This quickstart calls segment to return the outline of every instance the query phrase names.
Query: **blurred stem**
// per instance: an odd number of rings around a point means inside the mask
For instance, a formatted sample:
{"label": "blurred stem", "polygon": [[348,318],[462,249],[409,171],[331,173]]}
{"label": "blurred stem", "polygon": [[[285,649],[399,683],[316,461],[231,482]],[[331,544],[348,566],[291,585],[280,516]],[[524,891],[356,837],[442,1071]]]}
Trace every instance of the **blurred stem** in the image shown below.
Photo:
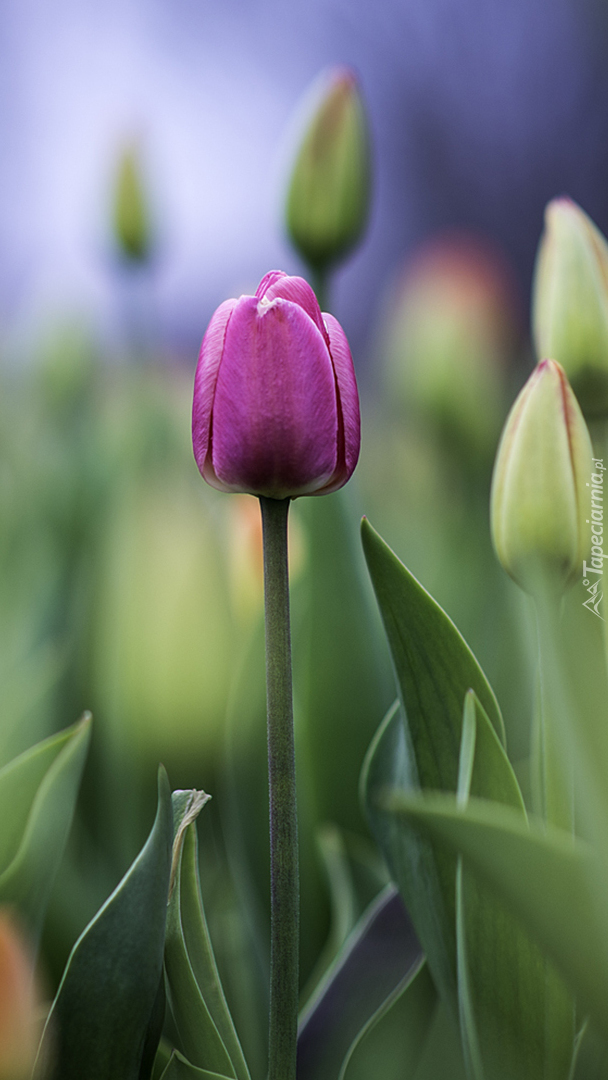
{"label": "blurred stem", "polygon": [[330,273],[326,267],[320,268],[316,268],[310,267],[310,281],[315,293],[320,307],[322,311],[327,310],[329,299],[329,287]]}
{"label": "blurred stem", "polygon": [[551,825],[573,832],[574,819],[572,771],[567,767],[567,759],[563,745],[563,733],[559,731],[559,717],[561,685],[558,654],[559,644],[559,626],[562,602],[560,597],[542,594],[535,598],[539,651],[540,694],[536,716],[537,729],[534,741],[534,751],[537,759],[536,778],[539,786],[538,805],[544,819]]}
{"label": "blurred stem", "polygon": [[268,758],[270,817],[271,929],[269,1063],[268,1080],[295,1080],[298,1006],[299,888],[297,819],[289,599],[287,528],[289,501],[260,497],[264,547]]}

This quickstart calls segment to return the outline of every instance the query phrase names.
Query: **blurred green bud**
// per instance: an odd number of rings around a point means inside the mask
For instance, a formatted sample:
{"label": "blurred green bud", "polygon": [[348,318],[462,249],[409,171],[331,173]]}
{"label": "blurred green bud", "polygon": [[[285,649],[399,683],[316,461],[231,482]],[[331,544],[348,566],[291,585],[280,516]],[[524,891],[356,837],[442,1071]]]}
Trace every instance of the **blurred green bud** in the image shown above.
{"label": "blurred green bud", "polygon": [[399,283],[388,320],[388,387],[393,398],[399,400],[412,416],[418,414],[446,442],[461,453],[491,461],[505,411],[505,385],[509,359],[518,335],[517,306],[508,268],[491,246],[464,232],[434,239],[419,249],[409,261]]}
{"label": "blurred green bud", "polygon": [[106,722],[105,732],[118,752],[124,746],[142,763],[162,759],[168,767],[184,769],[192,781],[205,760],[211,768],[222,744],[231,651],[231,624],[220,533],[212,501],[200,499],[172,468],[167,473],[129,482],[113,507],[101,563],[100,601],[96,614],[95,683],[96,703]]}
{"label": "blurred green bud", "polygon": [[293,170],[287,198],[286,222],[289,235],[298,252],[312,269],[321,270],[341,259],[356,246],[363,233],[368,217],[370,182],[370,153],[367,123],[355,76],[351,70],[338,68],[331,72],[322,97],[310,119],[299,149]]}
{"label": "blurred green bud", "polygon": [[495,550],[503,567],[522,589],[534,595],[563,593],[582,574],[583,560],[590,549],[590,483],[593,470],[591,442],[582,413],[561,366],[553,360],[542,360],[519,394],[508,417],[497,452],[491,491],[491,527]]}
{"label": "blurred green bud", "polygon": [[566,197],[549,202],[545,214],[545,229],[540,243],[535,270],[533,301],[533,333],[538,357],[552,356],[563,366],[585,414],[590,417],[608,416],[608,246],[604,237],[578,205]]}
{"label": "blurred green bud", "polygon": [[122,254],[132,262],[143,263],[149,259],[152,248],[151,228],[142,175],[141,162],[135,146],[130,146],[123,153],[119,162],[115,185],[113,221],[115,235]]}

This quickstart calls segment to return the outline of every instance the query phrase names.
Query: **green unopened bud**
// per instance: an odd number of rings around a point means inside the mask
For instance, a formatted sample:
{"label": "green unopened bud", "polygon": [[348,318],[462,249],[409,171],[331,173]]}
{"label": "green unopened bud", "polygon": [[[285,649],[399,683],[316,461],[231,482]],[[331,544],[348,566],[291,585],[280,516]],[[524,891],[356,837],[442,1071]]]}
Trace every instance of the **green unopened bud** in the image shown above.
{"label": "green unopened bud", "polygon": [[331,74],[327,88],[310,121],[300,146],[293,171],[287,199],[287,228],[293,244],[310,267],[318,271],[343,258],[359,241],[368,218],[370,179],[370,154],[366,118],[354,73],[341,67]]}
{"label": "green unopened bud", "polygon": [[551,355],[563,366],[585,414],[590,417],[608,416],[608,243],[591,220],[576,203],[565,197],[549,202],[545,214],[545,230],[542,236],[536,263],[533,302],[533,331],[538,358]]}
{"label": "green unopened bud", "polygon": [[131,146],[125,150],[119,162],[116,179],[114,206],[114,229],[116,238],[123,255],[132,262],[145,263],[151,254],[152,242],[150,222],[142,178],[140,160],[135,147]]}
{"label": "green unopened bud", "polygon": [[493,475],[491,499],[491,524],[494,546],[501,564],[520,587],[534,595],[546,593],[561,594],[581,576],[583,560],[590,548],[590,475],[592,471],[592,451],[588,432],[579,406],[561,366],[553,360],[544,360],[537,367],[516,399],[506,423],[499,446]]}

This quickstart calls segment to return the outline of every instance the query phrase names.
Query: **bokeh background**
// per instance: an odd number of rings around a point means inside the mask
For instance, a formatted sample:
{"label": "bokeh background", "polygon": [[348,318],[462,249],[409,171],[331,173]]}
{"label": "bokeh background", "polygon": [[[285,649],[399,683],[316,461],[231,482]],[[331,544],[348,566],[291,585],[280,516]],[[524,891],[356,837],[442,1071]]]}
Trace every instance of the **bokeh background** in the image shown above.
{"label": "bokeh background", "polygon": [[294,110],[319,70],[335,62],[352,64],[359,73],[370,116],[375,152],[375,204],[366,243],[338,279],[334,304],[361,351],[367,344],[383,288],[413,244],[438,229],[463,224],[495,237],[516,269],[525,301],[545,202],[555,194],[570,193],[603,228],[608,224],[607,14],[602,0],[379,0],[373,5],[341,0],[311,0],[302,6],[271,0],[149,0],[109,0],[104,5],[62,0],[49,7],[40,0],[5,0],[0,15],[0,137],[3,150],[0,178],[0,310],[3,337],[14,344],[31,325],[57,309],[84,312],[105,336],[120,331],[117,299],[109,267],[108,193],[117,154],[124,141],[139,140],[156,212],[158,248],[154,282],[155,307],[166,347],[190,356],[213,309],[226,295],[248,290],[271,265],[294,271],[299,265],[284,241],[277,209]]}

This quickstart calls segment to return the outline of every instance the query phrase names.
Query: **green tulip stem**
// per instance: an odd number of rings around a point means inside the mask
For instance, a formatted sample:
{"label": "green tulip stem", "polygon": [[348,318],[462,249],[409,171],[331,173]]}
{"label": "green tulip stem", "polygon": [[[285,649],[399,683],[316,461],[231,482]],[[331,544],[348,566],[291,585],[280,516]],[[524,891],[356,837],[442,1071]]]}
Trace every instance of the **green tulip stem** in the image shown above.
{"label": "green tulip stem", "polygon": [[271,923],[269,1061],[268,1080],[295,1080],[298,1012],[299,888],[297,816],[290,629],[287,528],[289,501],[260,497],[263,529],[265,600],[268,754],[270,827]]}
{"label": "green tulip stem", "polygon": [[538,808],[547,823],[569,831],[573,830],[574,813],[573,806],[573,780],[565,748],[565,733],[563,729],[563,688],[559,660],[561,597],[541,595],[536,598],[536,610],[539,648],[539,663],[540,689],[536,721],[537,729],[535,735],[536,779],[539,791]]}
{"label": "green tulip stem", "polygon": [[327,310],[329,299],[329,283],[330,275],[326,267],[320,268],[321,267],[314,268],[310,267],[310,283],[316,295],[321,311]]}

